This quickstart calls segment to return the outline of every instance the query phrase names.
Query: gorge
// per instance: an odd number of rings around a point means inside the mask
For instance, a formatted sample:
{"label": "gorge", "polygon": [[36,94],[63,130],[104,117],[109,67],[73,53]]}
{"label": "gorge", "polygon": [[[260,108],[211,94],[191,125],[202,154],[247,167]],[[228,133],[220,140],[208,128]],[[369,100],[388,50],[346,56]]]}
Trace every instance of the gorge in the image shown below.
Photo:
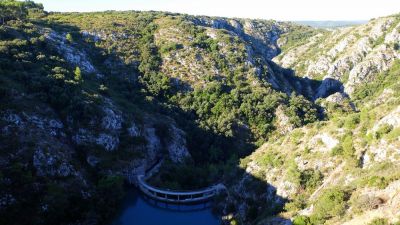
{"label": "gorge", "polygon": [[[0,0],[1,11],[0,44],[0,224],[112,224],[116,218],[127,221],[141,216],[160,213],[165,224],[177,217],[178,212],[167,213],[147,203],[139,193],[132,193],[132,187],[139,184],[137,179],[162,160],[158,171],[146,180],[147,185],[165,190],[195,190],[221,183],[225,190],[215,195],[213,203],[205,210],[192,213],[194,224],[207,217],[203,224],[354,224],[398,224],[400,219],[400,14],[372,19],[366,23],[332,29],[315,28],[295,23],[270,20],[195,16],[175,13],[147,11],[111,11],[87,13],[61,13],[44,11],[42,5],[29,1]],[[117,211],[124,202],[123,212]]]}

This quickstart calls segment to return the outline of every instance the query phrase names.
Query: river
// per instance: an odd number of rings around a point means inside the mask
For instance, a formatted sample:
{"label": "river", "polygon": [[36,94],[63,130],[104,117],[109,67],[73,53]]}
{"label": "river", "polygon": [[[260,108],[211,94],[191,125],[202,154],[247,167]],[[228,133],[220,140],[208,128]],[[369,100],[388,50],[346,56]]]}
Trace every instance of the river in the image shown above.
{"label": "river", "polygon": [[116,220],[111,225],[220,225],[220,219],[212,213],[210,206],[211,203],[204,203],[193,205],[182,205],[168,204],[149,199],[135,189],[132,189],[128,191],[121,210]]}

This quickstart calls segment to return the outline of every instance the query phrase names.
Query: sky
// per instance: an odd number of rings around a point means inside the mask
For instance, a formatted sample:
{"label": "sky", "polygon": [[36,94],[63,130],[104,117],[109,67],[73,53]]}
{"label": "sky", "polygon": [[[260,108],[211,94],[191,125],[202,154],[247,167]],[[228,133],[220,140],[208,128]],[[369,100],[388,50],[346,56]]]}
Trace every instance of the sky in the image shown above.
{"label": "sky", "polygon": [[113,10],[149,10],[175,12],[196,15],[202,15],[228,17],[255,18],[264,19],[287,20],[367,20],[396,13],[400,13],[400,0],[195,0],[94,0],[33,0],[42,3],[47,11],[74,12],[83,12]]}

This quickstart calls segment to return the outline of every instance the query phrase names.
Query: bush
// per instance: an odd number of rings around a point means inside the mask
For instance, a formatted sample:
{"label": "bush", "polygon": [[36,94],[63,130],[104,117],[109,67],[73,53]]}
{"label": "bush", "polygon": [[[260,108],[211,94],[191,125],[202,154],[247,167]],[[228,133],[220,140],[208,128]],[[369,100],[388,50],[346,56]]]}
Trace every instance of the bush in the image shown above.
{"label": "bush", "polygon": [[399,139],[400,135],[400,128],[395,128],[386,135],[385,138],[390,141],[397,140]]}
{"label": "bush", "polygon": [[74,80],[79,82],[82,81],[82,76],[81,71],[79,67],[76,67],[75,71],[74,72]]}
{"label": "bush", "polygon": [[400,48],[400,47],[399,43],[394,43],[393,46],[394,50],[398,51]]}
{"label": "bush", "polygon": [[343,154],[348,157],[352,157],[354,154],[355,148],[354,150],[353,144],[353,140],[352,135],[346,135],[342,142]]}
{"label": "bush", "polygon": [[287,110],[286,109],[286,113],[289,117],[291,123],[297,127],[310,123],[317,121],[318,118],[316,109],[310,101],[308,101],[302,96],[292,93],[289,100],[289,106]]}
{"label": "bush", "polygon": [[348,116],[347,115],[344,125],[344,127],[349,129],[353,129],[359,124],[360,120],[360,115],[358,114],[352,114]]}
{"label": "bush", "polygon": [[334,217],[343,215],[345,211],[346,207],[346,194],[343,190],[336,188],[331,188],[333,189],[326,190],[318,199],[315,203],[314,207],[314,211],[311,217],[311,221],[316,224],[322,224],[327,220]]}
{"label": "bush", "polygon": [[305,189],[309,189],[313,190],[317,187],[322,183],[323,176],[321,172],[318,170],[309,169],[301,172],[301,186]]}
{"label": "bush", "polygon": [[356,195],[351,197],[351,204],[353,209],[355,212],[356,213],[360,213],[364,211],[371,210],[378,208],[380,205],[384,203],[384,200],[380,198],[375,196],[366,195],[362,195],[360,196]]}
{"label": "bush", "polygon": [[290,201],[291,202],[286,203],[284,207],[285,211],[290,212],[295,212],[299,211],[303,209],[307,206],[308,196],[307,197],[303,194],[300,194]]}
{"label": "bush", "polygon": [[293,225],[312,225],[312,224],[309,217],[305,216],[301,215],[303,216],[296,216],[293,221]]}
{"label": "bush", "polygon": [[268,151],[268,152],[263,155],[260,159],[259,161],[261,165],[267,166],[271,166],[276,167],[281,166],[283,164],[283,160],[281,156],[273,152]]}
{"label": "bush", "polygon": [[382,138],[385,134],[387,134],[393,130],[393,126],[389,124],[384,124],[382,125],[381,125],[375,133],[375,138],[378,139]]}
{"label": "bush", "polygon": [[332,156],[342,155],[343,153],[343,148],[341,144],[337,144],[331,151]]}
{"label": "bush", "polygon": [[371,176],[367,181],[367,186],[372,187],[376,187],[380,189],[383,189],[387,187],[389,183],[389,182],[385,177],[377,176]]}
{"label": "bush", "polygon": [[286,171],[287,177],[287,179],[291,181],[293,183],[297,185],[300,185],[301,181],[301,175],[302,175],[298,168],[298,167],[295,161],[294,160],[290,160],[288,163],[287,168],[287,173]]}
{"label": "bush", "polygon": [[67,33],[65,37],[66,39],[69,43],[73,43],[74,41],[74,40],[71,34],[69,33]]}
{"label": "bush", "polygon": [[367,224],[370,225],[389,225],[389,223],[387,219],[381,218],[375,218],[377,219],[373,219],[370,223]]}
{"label": "bush", "polygon": [[160,48],[160,52],[164,54],[169,52],[171,51],[175,51],[179,49],[182,49],[183,47],[183,45],[182,44],[172,43],[168,43],[170,44],[162,45]]}

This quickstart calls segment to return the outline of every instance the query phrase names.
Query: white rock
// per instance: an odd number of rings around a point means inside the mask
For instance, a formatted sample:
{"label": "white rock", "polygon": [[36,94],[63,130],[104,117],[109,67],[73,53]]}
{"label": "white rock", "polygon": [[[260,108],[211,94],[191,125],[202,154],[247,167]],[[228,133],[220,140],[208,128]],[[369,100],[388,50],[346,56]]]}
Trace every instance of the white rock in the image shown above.
{"label": "white rock", "polygon": [[110,151],[116,150],[119,144],[119,138],[116,136],[111,135],[103,133],[101,133],[96,139],[96,144],[101,145],[105,150]]}
{"label": "white rock", "polygon": [[128,132],[129,136],[134,137],[136,137],[140,136],[140,132],[141,133],[139,128],[133,123],[132,124],[128,129]]}
{"label": "white rock", "polygon": [[[313,149],[312,147],[312,151],[328,152],[334,148],[339,142],[338,140],[325,133],[321,133],[314,136],[310,141],[311,145],[315,147]],[[318,141],[323,141],[321,142],[325,145],[323,146],[317,146]]]}
{"label": "white rock", "polygon": [[102,126],[104,129],[113,130],[113,131],[118,130],[122,128],[122,117],[120,112],[117,112],[117,111],[110,108],[103,108],[103,113],[104,111],[105,115],[102,119]]}
{"label": "white rock", "polygon": [[394,128],[400,127],[400,106],[399,106],[396,108],[387,115],[378,121],[374,126],[372,130],[375,131],[377,131],[381,126],[385,124],[390,125]]}
{"label": "white rock", "polygon": [[89,60],[87,55],[86,53],[82,51],[77,49],[68,43],[69,42],[65,39],[66,34],[62,35],[50,30],[43,30],[44,35],[51,43],[55,44],[57,51],[70,63],[76,66],[78,66],[84,71],[88,73],[95,73],[96,71],[95,67],[92,64]]}
{"label": "white rock", "polygon": [[181,163],[185,161],[187,159],[191,157],[189,152],[186,146],[186,142],[185,133],[181,130],[172,125],[170,131],[169,129],[170,137],[167,143],[167,149],[171,160],[176,163]]}

